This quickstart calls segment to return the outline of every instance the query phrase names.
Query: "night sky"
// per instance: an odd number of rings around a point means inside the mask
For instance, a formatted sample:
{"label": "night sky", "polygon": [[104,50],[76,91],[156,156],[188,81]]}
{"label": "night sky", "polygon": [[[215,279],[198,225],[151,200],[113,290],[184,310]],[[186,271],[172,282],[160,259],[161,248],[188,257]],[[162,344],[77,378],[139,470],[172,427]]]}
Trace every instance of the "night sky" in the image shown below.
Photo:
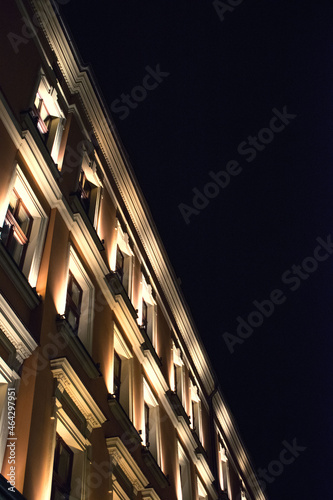
{"label": "night sky", "polygon": [[[332,498],[332,416],[333,278],[333,223],[333,155],[330,147],[333,133],[332,1],[250,0],[226,2],[171,0],[115,0],[87,2],[76,0],[61,0],[61,12],[72,32],[84,62],[91,65],[130,159],[201,335],[218,376],[224,393],[256,470],[270,468],[276,475],[268,474],[266,493],[271,500],[291,499],[300,500]],[[294,439],[301,449],[293,463],[280,467],[277,462],[286,442],[292,445]],[[254,325],[243,326],[238,336],[237,327],[243,320]],[[265,316],[258,314],[258,308],[265,307]]]}

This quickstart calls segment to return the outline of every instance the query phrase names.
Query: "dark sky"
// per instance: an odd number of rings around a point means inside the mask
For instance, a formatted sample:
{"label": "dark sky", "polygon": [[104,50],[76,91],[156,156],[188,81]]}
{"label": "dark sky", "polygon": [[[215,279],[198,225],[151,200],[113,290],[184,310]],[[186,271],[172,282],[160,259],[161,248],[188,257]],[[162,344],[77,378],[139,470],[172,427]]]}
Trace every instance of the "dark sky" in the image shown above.
{"label": "dark sky", "polygon": [[[277,461],[286,441],[307,448],[291,463],[267,485],[266,493],[271,500],[291,499],[300,500],[332,498],[332,416],[333,258],[316,239],[333,240],[333,155],[331,149],[333,129],[332,1],[272,0],[244,0],[223,15],[223,1],[215,8],[213,2],[205,0],[115,0],[87,2],[76,0],[62,1],[61,12],[67,21],[85,63],[91,64],[131,161],[185,295],[255,467],[280,471]],[[239,174],[230,177],[229,184],[219,190],[208,184],[214,175],[226,170],[228,162]],[[275,289],[282,291],[273,297],[283,303],[273,306],[266,302],[267,316],[261,319],[253,302],[268,300]],[[248,315],[258,325],[245,333],[247,339],[237,336],[238,316],[247,321]],[[194,189],[215,195],[198,207],[193,206]],[[187,204],[189,217],[187,225],[179,207]],[[156,84],[147,75],[157,70],[161,73]],[[131,93],[130,106],[119,101]],[[272,118],[284,112],[284,122]],[[220,173],[219,180],[226,182],[226,173]],[[142,90],[143,82],[152,89]],[[225,332],[230,334],[227,347]]]}

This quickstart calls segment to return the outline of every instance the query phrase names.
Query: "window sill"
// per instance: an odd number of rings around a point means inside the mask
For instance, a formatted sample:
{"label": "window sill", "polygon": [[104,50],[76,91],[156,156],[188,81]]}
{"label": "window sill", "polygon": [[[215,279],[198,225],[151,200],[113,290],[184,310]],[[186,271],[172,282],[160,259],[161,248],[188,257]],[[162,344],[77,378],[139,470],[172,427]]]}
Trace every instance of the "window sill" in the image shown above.
{"label": "window sill", "polygon": [[140,445],[142,441],[141,437],[133,425],[127,414],[121,405],[114,396],[115,395],[110,395],[108,400],[108,404],[110,411],[121,427],[126,435],[126,444],[132,445],[136,446],[136,447]]}
{"label": "window sill", "polygon": [[152,354],[152,356],[159,367],[163,366],[162,365],[162,362],[160,358],[156,352],[155,348],[154,348],[152,343],[144,328],[140,328],[140,331],[145,340],[145,342],[141,344],[141,349],[143,352],[148,351]]}
{"label": "window sill", "polygon": [[60,178],[60,174],[58,170],[57,166],[54,162],[46,145],[37,128],[34,123],[29,111],[21,112],[22,121],[22,125],[23,131],[28,130],[35,142],[38,148],[41,152],[47,164],[55,179],[57,180]]}
{"label": "window sill", "polygon": [[33,309],[39,305],[41,300],[36,292],[30,285],[28,281],[15,262],[5,248],[1,241],[0,243],[0,264],[1,266],[15,286],[30,309]]}
{"label": "window sill", "polygon": [[174,391],[168,390],[166,393],[166,395],[172,408],[174,412],[177,417],[182,417],[189,427],[190,427],[190,421],[189,417],[186,413],[184,408],[178,396]]}
{"label": "window sill", "polygon": [[118,298],[121,297],[126,305],[130,313],[135,320],[137,320],[137,312],[133,306],[131,302],[125,289],[119,279],[116,273],[110,272],[105,278],[109,288],[117,301],[119,302]]}
{"label": "window sill", "polygon": [[70,196],[70,206],[74,214],[79,214],[84,222],[96,246],[99,251],[104,251],[104,246],[97,233],[81,202],[80,201],[79,196],[75,193]]}
{"label": "window sill", "polygon": [[204,448],[203,447],[201,442],[198,436],[196,431],[192,429],[192,434],[197,444],[197,448],[195,450],[196,455],[203,455],[203,456],[207,461],[208,457],[207,454]]}
{"label": "window sill", "polygon": [[86,372],[91,379],[95,379],[101,376],[101,374],[97,367],[92,358],[79,338],[74,334],[73,330],[66,319],[61,316],[57,316],[56,322],[58,331],[62,336],[79,362]]}
{"label": "window sill", "polygon": [[146,447],[142,447],[142,453],[143,459],[150,471],[160,487],[163,488],[170,486],[170,484],[169,480],[162,471],[155,459],[151,453]]}

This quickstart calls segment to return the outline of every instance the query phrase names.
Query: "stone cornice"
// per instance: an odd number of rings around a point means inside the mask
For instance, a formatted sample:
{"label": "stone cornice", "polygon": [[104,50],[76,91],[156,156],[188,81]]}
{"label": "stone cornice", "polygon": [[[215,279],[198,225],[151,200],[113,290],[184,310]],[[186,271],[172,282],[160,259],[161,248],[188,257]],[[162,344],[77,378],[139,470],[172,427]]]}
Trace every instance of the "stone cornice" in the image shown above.
{"label": "stone cornice", "polygon": [[66,358],[57,358],[59,359],[50,360],[51,370],[58,383],[58,387],[61,392],[66,391],[85,418],[87,423],[87,426],[90,431],[95,428],[101,427],[101,425],[107,420],[84,385]]}

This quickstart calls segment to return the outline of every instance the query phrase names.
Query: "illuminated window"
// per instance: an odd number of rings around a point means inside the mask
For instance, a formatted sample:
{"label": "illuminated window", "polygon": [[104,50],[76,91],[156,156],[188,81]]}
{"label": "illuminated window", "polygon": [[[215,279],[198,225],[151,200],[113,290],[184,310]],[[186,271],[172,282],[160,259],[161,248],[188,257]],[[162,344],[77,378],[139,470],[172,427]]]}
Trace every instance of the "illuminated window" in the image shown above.
{"label": "illuminated window", "polygon": [[228,488],[229,480],[229,474],[228,459],[226,455],[226,450],[221,441],[219,441],[219,469],[220,485],[222,490],[226,492],[227,492]]}
{"label": "illuminated window", "polygon": [[33,219],[17,192],[15,188],[14,188],[11,194],[8,208],[2,232],[2,240],[5,246],[17,264],[22,269],[32,227]]}
{"label": "illuminated window", "polygon": [[178,441],[178,450],[179,472],[179,500],[192,500],[191,489],[191,480],[190,463],[188,458],[184,450]]}
{"label": "illuminated window", "polygon": [[159,408],[158,403],[149,386],[145,379],[144,382],[144,433],[143,440],[145,445],[149,450],[152,455],[155,459],[159,466],[160,464],[160,435],[159,412]]}
{"label": "illuminated window", "polygon": [[133,416],[133,399],[132,395],[133,387],[133,383],[132,354],[116,325],[114,325],[114,372],[113,393],[115,394],[116,398],[124,410],[131,421]]}
{"label": "illuminated window", "polygon": [[125,262],[124,255],[120,249],[118,245],[117,245],[116,264],[116,272],[121,283],[123,282],[124,274],[124,264]]}
{"label": "illuminated window", "polygon": [[180,348],[176,348],[175,344],[173,342],[173,362],[174,384],[174,390],[179,398],[184,407],[185,401],[185,369]]}
{"label": "illuminated window", "polygon": [[44,74],[42,75],[31,112],[31,116],[47,147],[54,162],[57,163],[60,146],[65,120],[64,114],[59,106],[56,89],[50,86]]}
{"label": "illuminated window", "polygon": [[156,347],[156,303],[153,296],[152,289],[151,285],[147,283],[147,281],[142,273],[142,293],[141,310],[140,314],[141,318],[141,328],[143,328],[147,334],[153,346]]}
{"label": "illuminated window", "polygon": [[190,380],[190,387],[191,409],[191,415],[190,413],[191,421],[191,427],[196,433],[200,440],[202,440],[202,422],[201,405],[201,401],[198,394],[198,388],[195,384],[193,380]]}
{"label": "illuminated window", "polygon": [[116,273],[118,277],[130,299],[132,298],[132,285],[133,263],[133,257],[134,255],[129,243],[129,238],[128,233],[124,232],[118,219],[116,228],[117,234],[117,238],[112,268]]}
{"label": "illuminated window", "polygon": [[73,248],[71,246],[70,251],[68,280],[67,283],[67,293],[65,313],[66,318],[73,331],[79,338],[89,353],[92,353],[92,337],[93,323],[94,301],[94,287],[87,273]]}
{"label": "illuminated window", "polygon": [[79,172],[78,187],[78,193],[82,206],[94,228],[97,229],[100,209],[102,190],[102,183],[99,177],[97,169],[97,163],[94,155],[91,159],[86,150],[85,152],[84,150],[81,168]]}
{"label": "illuminated window", "polygon": [[5,216],[2,224],[1,235],[1,240],[5,247],[28,280],[32,287],[36,286],[47,224],[47,217],[38,200],[27,181],[20,168],[17,166],[12,183],[12,187],[5,202]]}

